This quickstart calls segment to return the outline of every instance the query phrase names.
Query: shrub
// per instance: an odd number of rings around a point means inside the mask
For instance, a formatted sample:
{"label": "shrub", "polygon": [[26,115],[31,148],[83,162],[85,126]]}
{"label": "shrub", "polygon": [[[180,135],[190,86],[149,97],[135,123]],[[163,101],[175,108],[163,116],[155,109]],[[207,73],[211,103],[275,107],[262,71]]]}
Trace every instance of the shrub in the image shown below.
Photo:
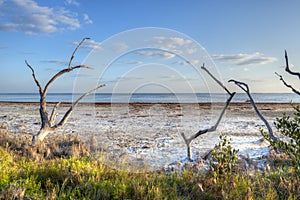
{"label": "shrub", "polygon": [[282,117],[281,118],[277,118],[275,122],[274,123],[277,130],[284,136],[286,136],[284,138],[275,140],[268,137],[266,133],[262,131],[262,132],[264,136],[270,143],[275,149],[279,150],[287,155],[290,161],[290,165],[295,169],[299,177],[300,167],[300,114],[300,106],[294,106],[294,116],[289,116],[284,113]]}

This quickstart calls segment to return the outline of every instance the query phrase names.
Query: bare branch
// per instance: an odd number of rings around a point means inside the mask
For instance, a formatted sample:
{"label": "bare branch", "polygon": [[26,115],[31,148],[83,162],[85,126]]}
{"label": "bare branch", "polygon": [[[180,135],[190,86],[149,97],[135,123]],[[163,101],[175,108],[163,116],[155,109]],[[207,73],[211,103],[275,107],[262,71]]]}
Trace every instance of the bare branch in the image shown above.
{"label": "bare branch", "polygon": [[235,94],[235,92],[229,95],[231,96],[227,99],[225,106],[224,106],[222,111],[217,121],[214,126],[209,127],[211,128],[200,130],[195,134],[188,138],[186,137],[184,133],[181,133],[182,136],[187,146],[188,156],[189,160],[192,160],[192,155],[190,147],[191,142],[195,139],[201,135],[206,134],[204,133],[212,132],[216,130],[218,126],[221,121],[224,114],[231,101]]}
{"label": "bare branch", "polygon": [[231,101],[235,94],[235,92],[230,95],[230,96],[227,100],[225,105],[222,110],[220,115],[214,126],[211,126],[210,128],[202,130],[200,130],[194,135],[189,139],[194,139],[203,134],[204,134],[208,132],[212,132],[216,130],[218,126],[221,121],[224,114]]}
{"label": "bare branch", "polygon": [[56,112],[61,102],[58,102],[58,104],[57,102],[53,108],[50,118],[50,120],[49,120],[51,127],[54,123],[56,118]]}
{"label": "bare branch", "polygon": [[227,81],[229,82],[233,82],[242,89],[242,90],[248,94],[249,93],[250,95],[250,91],[248,85],[242,82],[231,79],[232,80]]}
{"label": "bare branch", "polygon": [[289,67],[288,58],[287,52],[285,49],[285,56],[286,64],[285,71],[292,75],[297,76],[298,76],[299,80],[300,78],[300,73],[299,72],[295,72],[291,71]]}
{"label": "bare branch", "polygon": [[192,155],[191,146],[190,146],[192,141],[201,135],[206,134],[204,133],[212,132],[216,130],[218,126],[221,121],[224,114],[231,101],[235,94],[235,93],[236,92],[232,93],[222,84],[222,82],[217,79],[209,70],[204,67],[204,63],[201,68],[209,74],[211,78],[217,82],[229,95],[229,97],[226,102],[220,114],[218,119],[214,125],[207,129],[200,130],[195,134],[188,138],[186,137],[184,133],[181,133],[182,136],[187,146],[187,150],[188,158],[191,162],[192,159]]}
{"label": "bare branch", "polygon": [[208,73],[222,88],[230,95],[232,94],[224,85],[224,84],[211,74],[208,69],[206,69],[204,65],[206,64],[202,63],[204,64],[201,66],[201,70],[202,69]]}
{"label": "bare branch", "polygon": [[84,42],[86,40],[91,39],[87,37],[85,38],[82,39],[82,40],[77,46],[73,52],[68,65],[68,68],[71,68],[71,65],[74,58],[75,53],[76,53],[79,48]]}
{"label": "bare branch", "polygon": [[44,89],[44,95],[45,97],[51,84],[58,78],[64,74],[72,71],[76,69],[82,68],[91,69],[92,69],[91,67],[84,65],[80,65],[73,67],[64,69],[60,71],[51,78],[46,85]]}
{"label": "bare branch", "polygon": [[245,83],[238,81],[231,79],[233,80],[229,80],[229,82],[233,82],[234,83],[244,91],[245,91],[248,96],[253,107],[256,113],[259,117],[264,123],[266,126],[268,130],[269,136],[270,137],[275,140],[277,140],[277,139],[274,135],[271,127],[267,120],[266,120],[260,112],[250,93],[250,91],[248,85]]}
{"label": "bare branch", "polygon": [[56,115],[56,111],[59,105],[59,103],[56,104],[53,108],[50,118],[47,112],[47,103],[46,98],[48,90],[52,83],[58,78],[64,74],[72,71],[76,69],[83,68],[92,69],[91,67],[83,65],[79,65],[77,66],[71,67],[74,56],[78,49],[83,43],[86,39],[90,39],[88,38],[84,38],[77,46],[72,55],[69,62],[68,68],[62,70],[55,74],[47,83],[43,90],[39,82],[36,78],[34,70],[26,60],[25,61],[26,65],[31,69],[34,80],[39,89],[40,97],[40,107],[41,127],[38,133],[32,137],[32,144],[33,146],[36,140],[41,141],[51,132],[55,131],[60,126],[64,125],[70,116],[74,108],[79,102],[81,99],[95,91],[104,86],[104,85],[99,86],[94,89],[89,91],[81,96],[70,108],[65,114],[64,116],[58,124],[54,125],[55,123]]}
{"label": "bare branch", "polygon": [[35,71],[34,70],[31,66],[27,61],[26,59],[25,61],[26,65],[31,69],[32,73],[32,75],[37,86],[38,86],[40,95],[42,95],[43,91],[41,86],[35,75]]}
{"label": "bare branch", "polygon": [[276,72],[274,73],[278,76],[279,76],[280,79],[286,87],[290,88],[293,92],[299,95],[300,95],[300,92],[298,91],[294,88],[293,87],[293,86],[289,84],[285,81],[281,75]]}
{"label": "bare branch", "polygon": [[63,117],[60,122],[52,127],[52,128],[56,129],[64,125],[67,121],[71,115],[74,109],[82,98],[84,98],[84,97],[89,95],[101,88],[107,85],[103,84],[101,85],[100,85],[93,89],[85,93],[76,100],[68,110]]}

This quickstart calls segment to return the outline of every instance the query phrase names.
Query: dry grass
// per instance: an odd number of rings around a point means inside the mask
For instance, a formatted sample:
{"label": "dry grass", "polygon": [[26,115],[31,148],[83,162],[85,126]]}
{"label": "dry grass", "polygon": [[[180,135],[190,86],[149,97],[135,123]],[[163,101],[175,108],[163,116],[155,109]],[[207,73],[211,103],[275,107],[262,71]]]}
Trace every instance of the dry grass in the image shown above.
{"label": "dry grass", "polygon": [[[168,174],[161,171],[149,173],[130,173],[111,169],[93,157],[89,151],[97,146],[92,137],[88,146],[75,137],[64,137],[48,140],[34,148],[28,147],[31,137],[23,133],[20,138],[15,138],[4,130],[0,130],[0,199],[300,199],[299,189],[300,185],[299,176],[292,168],[287,166],[284,160],[280,165],[278,161],[286,158],[270,154],[268,163],[263,170],[254,170],[249,161],[237,161],[235,153],[228,143],[224,143],[214,150],[210,159],[214,162],[207,173],[201,173],[193,166],[188,165],[181,170]],[[276,169],[273,164],[276,159]],[[233,165],[228,162],[237,163]]]}

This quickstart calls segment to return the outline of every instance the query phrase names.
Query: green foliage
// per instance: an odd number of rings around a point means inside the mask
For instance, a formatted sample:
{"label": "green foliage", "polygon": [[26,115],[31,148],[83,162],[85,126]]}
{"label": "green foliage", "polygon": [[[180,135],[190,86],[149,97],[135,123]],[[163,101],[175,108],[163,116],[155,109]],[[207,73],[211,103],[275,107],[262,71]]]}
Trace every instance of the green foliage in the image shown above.
{"label": "green foliage", "polygon": [[294,107],[295,112],[293,117],[288,116],[284,113],[282,117],[276,119],[275,126],[277,129],[285,138],[276,140],[274,140],[269,137],[268,137],[266,133],[263,133],[264,137],[270,142],[272,146],[281,151],[287,155],[291,161],[290,163],[293,168],[299,173],[296,174],[300,175],[300,109],[299,105]]}
{"label": "green foliage", "polygon": [[231,139],[227,139],[227,137],[223,135],[220,135],[220,138],[221,142],[217,145],[215,147],[212,152],[212,160],[210,163],[210,165],[212,169],[217,175],[218,176],[225,175],[223,174],[230,175],[234,170],[238,163],[238,150],[233,148],[231,145]]}
{"label": "green foliage", "polygon": [[248,170],[240,167],[237,157],[237,150],[233,149],[229,140],[225,137],[221,135],[221,143],[213,150],[211,167],[209,173],[201,173],[192,167],[183,169],[170,174],[160,171],[149,173],[130,173],[109,168],[101,163],[100,161],[90,157],[41,159],[35,159],[23,156],[0,146],[0,199],[18,199],[24,190],[24,199],[300,199],[300,193],[298,189],[300,185],[299,181],[294,176],[295,171],[288,168],[284,170],[271,170],[267,173],[257,172],[250,174]]}

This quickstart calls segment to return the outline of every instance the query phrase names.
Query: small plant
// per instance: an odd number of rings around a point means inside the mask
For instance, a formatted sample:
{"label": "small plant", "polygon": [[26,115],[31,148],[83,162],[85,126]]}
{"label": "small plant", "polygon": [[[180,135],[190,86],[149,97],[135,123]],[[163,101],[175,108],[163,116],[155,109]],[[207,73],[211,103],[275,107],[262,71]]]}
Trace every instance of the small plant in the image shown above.
{"label": "small plant", "polygon": [[220,135],[220,138],[221,142],[217,145],[215,147],[212,152],[212,160],[210,163],[211,168],[213,172],[217,173],[218,175],[222,175],[226,174],[228,175],[232,174],[238,163],[238,156],[237,154],[239,150],[235,149],[231,146],[231,139],[227,139],[227,137],[223,135]]}
{"label": "small plant", "polygon": [[292,117],[288,116],[284,113],[282,117],[276,119],[276,122],[274,122],[275,126],[280,133],[287,138],[283,139],[274,140],[270,138],[263,132],[262,132],[265,138],[270,142],[273,147],[281,151],[287,155],[291,161],[291,166],[293,166],[298,172],[298,176],[300,173],[300,140],[300,106],[295,106],[294,109],[295,109],[294,116]]}

